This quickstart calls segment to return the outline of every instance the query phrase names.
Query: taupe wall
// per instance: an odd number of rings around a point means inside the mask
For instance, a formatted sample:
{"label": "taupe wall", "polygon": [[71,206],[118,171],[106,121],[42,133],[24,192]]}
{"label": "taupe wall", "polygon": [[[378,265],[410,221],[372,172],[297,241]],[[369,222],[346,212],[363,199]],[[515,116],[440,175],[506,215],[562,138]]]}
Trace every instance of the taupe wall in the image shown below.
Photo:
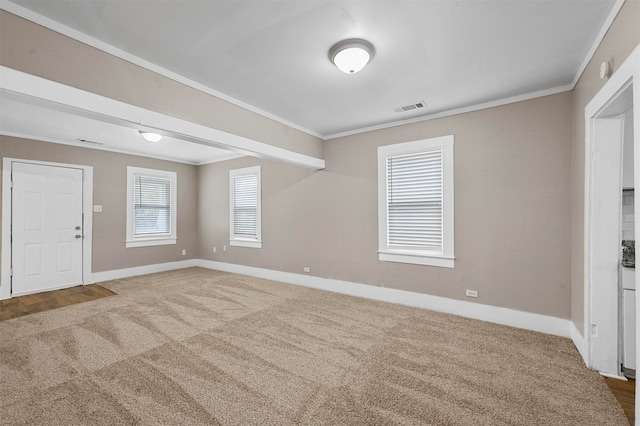
{"label": "taupe wall", "polygon": [[189,87],[43,27],[4,11],[0,10],[0,63],[4,66],[124,102],[166,114],[293,151],[315,157],[321,157],[323,143],[319,139]]}
{"label": "taupe wall", "polygon": [[[103,213],[93,213],[92,272],[96,272],[197,258],[197,203],[197,167],[185,164],[71,146],[0,136],[0,157],[23,159],[93,166],[94,179],[93,194],[93,204],[103,205]],[[177,205],[177,244],[149,247],[125,248],[126,230],[126,166],[135,166],[177,172]],[[183,249],[187,250],[186,257],[181,254]]]}
{"label": "taupe wall", "polygon": [[[597,76],[600,62],[612,59],[615,70],[640,40],[640,1],[628,0],[573,92],[442,119],[393,128],[325,142],[112,56],[6,12],[0,10],[0,64],[118,100],[244,136],[315,157],[326,156],[327,170],[312,172],[283,164],[246,158],[197,168],[180,164],[2,137],[0,155],[94,165],[96,173],[96,203],[117,206],[120,216],[96,215],[94,234],[94,272],[181,259],[182,241],[189,241],[189,258],[199,249],[199,257],[296,272],[309,265],[313,275],[391,287],[462,299],[466,287],[480,291],[478,302],[572,319],[582,331],[583,309],[584,108],[603,83]],[[456,136],[456,269],[446,269],[387,263],[377,261],[376,146],[451,133]],[[162,168],[159,163],[179,169],[180,189],[190,181],[192,186],[179,192],[193,199],[183,201],[179,216],[179,245],[129,251],[117,245],[124,235],[124,196],[112,195],[124,190],[124,175],[113,171],[122,170],[131,159],[133,165]],[[263,250],[232,247],[225,253],[219,248],[228,242],[228,169],[262,163],[264,192]],[[214,243],[219,249],[215,256],[211,253]]]}
{"label": "taupe wall", "polygon": [[572,255],[571,264],[572,279],[571,292],[572,296],[571,311],[571,317],[578,330],[582,333],[584,320],[584,223],[585,159],[585,120],[584,111],[586,106],[604,84],[605,80],[599,79],[599,72],[600,64],[604,61],[611,61],[615,72],[633,50],[640,42],[640,0],[627,0],[621,10],[574,89],[573,106],[572,171],[572,234],[571,241]]}
{"label": "taupe wall", "polygon": [[[479,290],[477,302],[563,318],[570,318],[570,258],[571,92],[461,115],[377,131],[325,142],[326,170],[312,172],[272,162],[246,158],[199,167],[199,203],[200,258],[299,273],[308,265],[312,275],[388,287],[465,300],[465,288]],[[377,146],[445,135],[455,134],[455,269],[429,267],[378,261],[377,254]],[[262,165],[263,249],[231,247],[224,253],[220,247],[229,240],[228,170],[258,164]],[[211,248],[215,245],[219,248],[215,256]]]}

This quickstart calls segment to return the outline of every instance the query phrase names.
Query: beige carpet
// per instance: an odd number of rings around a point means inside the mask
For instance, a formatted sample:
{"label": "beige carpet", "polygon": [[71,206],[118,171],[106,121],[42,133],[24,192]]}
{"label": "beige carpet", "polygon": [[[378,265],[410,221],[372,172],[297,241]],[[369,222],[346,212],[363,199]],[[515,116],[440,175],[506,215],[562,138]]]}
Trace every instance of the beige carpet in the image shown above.
{"label": "beige carpet", "polygon": [[103,283],[119,295],[0,323],[0,425],[152,425],[551,425],[628,425],[625,415],[599,375],[586,369],[570,340],[447,315],[193,267],[183,270]]}

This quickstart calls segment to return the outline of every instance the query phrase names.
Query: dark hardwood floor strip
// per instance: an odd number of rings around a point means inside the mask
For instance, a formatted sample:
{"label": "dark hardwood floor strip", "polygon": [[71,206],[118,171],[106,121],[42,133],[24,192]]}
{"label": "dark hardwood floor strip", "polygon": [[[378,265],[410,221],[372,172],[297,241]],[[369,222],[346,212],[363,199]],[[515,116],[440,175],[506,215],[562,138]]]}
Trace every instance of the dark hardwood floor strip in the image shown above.
{"label": "dark hardwood floor strip", "polygon": [[634,425],[635,413],[635,380],[624,381],[612,378],[605,377],[605,381],[616,398],[622,407],[631,425]]}
{"label": "dark hardwood floor strip", "polygon": [[90,285],[78,286],[65,289],[51,291],[30,295],[22,296],[0,301],[0,321],[35,313],[59,308],[70,305],[94,300],[117,294],[95,283]]}

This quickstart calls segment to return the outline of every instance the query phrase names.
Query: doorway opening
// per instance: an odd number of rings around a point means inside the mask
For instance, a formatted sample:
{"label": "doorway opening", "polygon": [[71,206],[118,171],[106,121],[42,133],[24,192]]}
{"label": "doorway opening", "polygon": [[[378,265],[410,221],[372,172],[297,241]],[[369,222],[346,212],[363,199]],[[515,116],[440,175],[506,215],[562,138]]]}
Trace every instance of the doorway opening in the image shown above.
{"label": "doorway opening", "polygon": [[[625,342],[623,316],[623,306],[637,308],[637,302],[623,304],[622,270],[623,212],[623,189],[632,190],[640,180],[640,172],[636,172],[631,182],[623,184],[623,167],[639,169],[633,165],[640,164],[640,138],[638,134],[640,118],[640,107],[637,102],[640,97],[640,48],[638,46],[585,108],[585,250],[584,254],[585,268],[585,311],[584,334],[587,345],[585,360],[588,366],[604,375],[624,379],[622,369]],[[625,158],[625,137],[632,148],[634,159]],[[633,216],[634,222],[640,212],[640,202],[632,197],[634,210]],[[633,338],[637,335],[637,327],[633,328]],[[634,367],[637,354],[633,353]],[[627,324],[627,333],[631,325]]]}

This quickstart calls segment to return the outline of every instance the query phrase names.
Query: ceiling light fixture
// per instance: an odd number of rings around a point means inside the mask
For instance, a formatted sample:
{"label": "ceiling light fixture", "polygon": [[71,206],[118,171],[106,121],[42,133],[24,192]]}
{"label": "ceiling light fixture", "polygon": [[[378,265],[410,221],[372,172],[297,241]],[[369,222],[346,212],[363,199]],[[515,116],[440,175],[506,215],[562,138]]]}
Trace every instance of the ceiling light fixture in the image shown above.
{"label": "ceiling light fixture", "polygon": [[140,130],[139,132],[142,137],[146,140],[150,142],[157,142],[161,140],[163,136],[159,134],[151,132],[142,131]]}
{"label": "ceiling light fixture", "polygon": [[329,58],[334,65],[343,72],[349,74],[353,74],[362,70],[373,57],[375,52],[373,45],[366,40],[353,38],[341,41],[334,45],[329,51]]}

